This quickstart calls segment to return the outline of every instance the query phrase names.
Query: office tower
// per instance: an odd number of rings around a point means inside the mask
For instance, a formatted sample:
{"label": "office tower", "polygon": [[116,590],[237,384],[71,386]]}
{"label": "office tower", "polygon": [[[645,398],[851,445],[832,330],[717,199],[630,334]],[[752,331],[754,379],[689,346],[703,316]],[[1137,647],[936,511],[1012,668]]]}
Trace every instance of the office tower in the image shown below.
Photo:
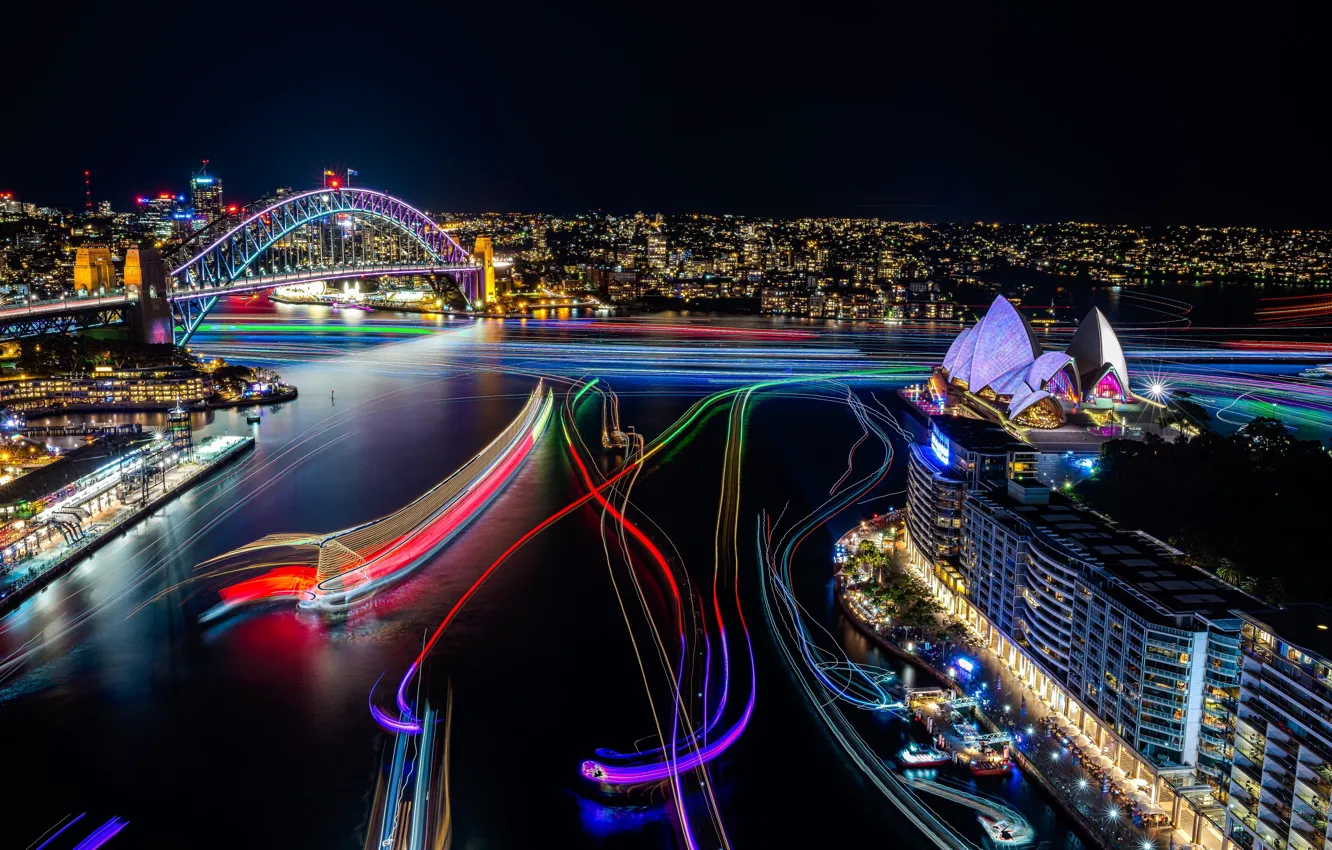
{"label": "office tower", "polygon": [[220,178],[208,175],[204,169],[191,178],[191,199],[194,211],[195,227],[203,227],[221,217],[224,209],[223,202],[222,182]]}

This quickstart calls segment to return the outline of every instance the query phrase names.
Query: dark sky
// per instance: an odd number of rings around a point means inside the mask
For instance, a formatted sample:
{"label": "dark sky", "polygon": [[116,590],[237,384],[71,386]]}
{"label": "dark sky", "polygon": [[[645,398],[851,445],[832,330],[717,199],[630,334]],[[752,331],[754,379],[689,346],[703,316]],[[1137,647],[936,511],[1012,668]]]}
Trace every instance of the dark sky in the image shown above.
{"label": "dark sky", "polygon": [[768,215],[834,214],[912,220],[1078,220],[1332,227],[1327,119],[1331,103],[1326,22],[1274,5],[1072,4],[1039,11],[938,3],[691,5],[656,1],[589,4],[328,2],[287,9],[272,3],[99,3],[96,8],[34,0],[7,11],[0,121],[0,187],[28,200],[73,206],[82,202],[81,170],[92,169],[94,197],[126,209],[134,195],[180,188],[205,157],[233,200],[248,200],[277,185],[313,187],[328,164],[358,168],[361,181],[431,209],[479,210],[727,212]]}

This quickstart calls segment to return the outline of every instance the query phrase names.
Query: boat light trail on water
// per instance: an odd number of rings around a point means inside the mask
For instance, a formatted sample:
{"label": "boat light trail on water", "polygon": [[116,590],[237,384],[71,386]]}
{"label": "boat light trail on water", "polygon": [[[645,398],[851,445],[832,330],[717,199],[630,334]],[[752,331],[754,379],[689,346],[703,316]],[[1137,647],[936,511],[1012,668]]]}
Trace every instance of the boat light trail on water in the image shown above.
{"label": "boat light trail on water", "polygon": [[[635,459],[595,488],[594,492],[603,492],[656,454],[678,437],[705,411],[718,402],[748,390],[765,389],[815,381],[878,380],[899,379],[912,370],[908,367],[891,367],[882,369],[863,370],[810,378],[804,376],[770,380],[747,387],[735,387],[717,392],[695,404]],[[575,499],[524,533],[499,555],[466,590],[436,628],[405,672],[394,695],[405,693],[431,651],[456,617],[498,568],[529,541],[553,524],[593,499],[592,492]],[[371,712],[377,722],[387,730],[395,733],[420,734],[421,725],[405,714],[394,719],[381,709],[376,708]]]}

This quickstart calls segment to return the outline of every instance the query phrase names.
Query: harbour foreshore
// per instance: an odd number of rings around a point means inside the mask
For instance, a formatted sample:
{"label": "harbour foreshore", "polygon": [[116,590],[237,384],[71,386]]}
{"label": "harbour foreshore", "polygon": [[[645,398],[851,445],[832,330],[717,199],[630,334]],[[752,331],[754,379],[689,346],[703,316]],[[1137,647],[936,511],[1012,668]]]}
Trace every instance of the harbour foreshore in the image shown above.
{"label": "harbour foreshore", "polygon": [[[122,506],[111,518],[102,522],[96,532],[87,535],[72,545],[66,544],[44,563],[40,563],[42,556],[35,558],[40,564],[35,574],[31,565],[22,579],[7,586],[0,584],[0,616],[8,614],[29,598],[49,586],[50,582],[68,572],[107,543],[253,448],[255,444],[253,436],[237,437],[213,437],[208,440],[226,439],[232,442],[215,455],[185,471],[184,475],[144,502]],[[199,448],[203,450],[209,444],[206,440]]]}

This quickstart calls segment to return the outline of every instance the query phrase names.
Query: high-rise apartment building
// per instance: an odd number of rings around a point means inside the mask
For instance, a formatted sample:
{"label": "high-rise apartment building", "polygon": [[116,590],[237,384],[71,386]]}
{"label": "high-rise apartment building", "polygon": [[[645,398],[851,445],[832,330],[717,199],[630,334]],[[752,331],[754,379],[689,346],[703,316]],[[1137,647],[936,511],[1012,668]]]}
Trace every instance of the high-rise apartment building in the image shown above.
{"label": "high-rise apartment building", "polygon": [[1234,729],[1234,764],[1230,774],[1228,809],[1231,816],[1230,837],[1251,850],[1324,850],[1332,845],[1328,816],[1332,792],[1332,608],[1314,604],[1294,604],[1282,608],[1241,612],[1243,672]]}
{"label": "high-rise apartment building", "polygon": [[1199,570],[1180,563],[1174,550],[1141,532],[1129,532],[1036,481],[1039,453],[997,425],[972,418],[932,417],[925,439],[911,447],[908,476],[908,549],[910,562],[952,614],[968,622],[1049,704],[1100,745],[1109,742],[1125,772],[1191,771],[1223,800],[1229,784],[1230,742],[1240,683],[1240,621],[1235,610],[1256,606],[1257,601]]}
{"label": "high-rise apartment building", "polygon": [[666,235],[658,225],[648,229],[646,234],[647,256],[648,267],[653,271],[659,273],[664,272],[668,265],[668,251]]}

